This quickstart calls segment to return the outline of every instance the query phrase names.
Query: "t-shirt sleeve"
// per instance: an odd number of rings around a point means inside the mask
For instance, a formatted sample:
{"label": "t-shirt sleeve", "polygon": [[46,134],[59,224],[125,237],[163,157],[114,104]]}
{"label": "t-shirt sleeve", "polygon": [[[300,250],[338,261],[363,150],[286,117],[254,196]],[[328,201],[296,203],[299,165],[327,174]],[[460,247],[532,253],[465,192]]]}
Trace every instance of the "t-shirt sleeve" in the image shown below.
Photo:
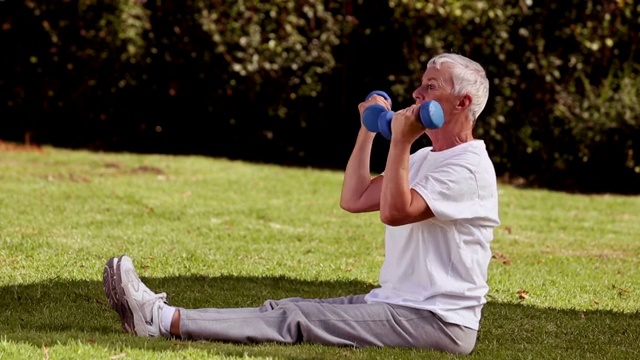
{"label": "t-shirt sleeve", "polygon": [[483,218],[494,212],[492,196],[481,189],[486,186],[479,184],[474,167],[468,162],[461,162],[448,161],[424,176],[420,181],[413,185],[413,189],[421,195],[437,218],[441,220],[455,220],[479,218]]}

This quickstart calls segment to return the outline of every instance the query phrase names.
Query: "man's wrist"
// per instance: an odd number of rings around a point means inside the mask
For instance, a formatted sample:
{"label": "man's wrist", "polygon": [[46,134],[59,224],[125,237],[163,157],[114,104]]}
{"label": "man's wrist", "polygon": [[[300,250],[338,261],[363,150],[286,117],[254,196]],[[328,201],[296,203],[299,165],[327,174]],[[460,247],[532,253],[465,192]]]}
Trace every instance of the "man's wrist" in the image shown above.
{"label": "man's wrist", "polygon": [[376,133],[370,131],[363,125],[362,125],[359,131],[359,136],[362,136],[370,138],[374,138],[376,134]]}
{"label": "man's wrist", "polygon": [[392,137],[390,144],[390,151],[392,150],[396,151],[405,152],[409,153],[412,145],[412,142],[405,140],[406,139],[394,138]]}

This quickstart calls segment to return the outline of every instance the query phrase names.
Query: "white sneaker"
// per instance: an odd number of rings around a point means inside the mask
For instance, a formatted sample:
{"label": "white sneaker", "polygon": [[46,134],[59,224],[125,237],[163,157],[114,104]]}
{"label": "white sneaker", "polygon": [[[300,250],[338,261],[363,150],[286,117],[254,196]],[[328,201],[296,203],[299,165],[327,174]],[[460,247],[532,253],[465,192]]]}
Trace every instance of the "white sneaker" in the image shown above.
{"label": "white sneaker", "polygon": [[112,258],[107,261],[103,274],[103,283],[105,294],[112,309],[118,313],[121,319],[124,330],[130,333],[140,336],[156,337],[161,335],[169,338],[168,332],[163,330],[160,325],[160,321],[163,308],[168,305],[165,292],[157,294],[152,291],[141,281],[136,272],[131,257],[124,255],[118,258]]}

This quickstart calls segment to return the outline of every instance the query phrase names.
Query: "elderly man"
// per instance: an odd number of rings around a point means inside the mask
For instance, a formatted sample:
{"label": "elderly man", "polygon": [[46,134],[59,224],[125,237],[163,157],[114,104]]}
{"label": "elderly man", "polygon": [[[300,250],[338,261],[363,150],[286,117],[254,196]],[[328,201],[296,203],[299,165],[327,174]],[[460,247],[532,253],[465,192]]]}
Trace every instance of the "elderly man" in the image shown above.
{"label": "elderly man", "polygon": [[[474,348],[488,289],[487,278],[494,228],[499,225],[497,184],[495,171],[483,141],[474,139],[472,132],[476,119],[486,105],[489,85],[485,72],[479,64],[461,55],[446,53],[432,58],[428,63],[420,85],[413,93],[415,104],[394,114],[391,125],[392,135],[384,173],[372,177],[370,171],[370,155],[375,134],[361,126],[345,171],[340,204],[344,210],[354,213],[378,211],[385,226],[385,259],[379,275],[379,286],[366,294],[326,299],[292,298],[266,301],[261,307],[232,309],[187,309],[168,305],[165,293],[156,294],[141,282],[129,256],[109,258],[104,271],[104,287],[109,304],[120,316],[125,331],[141,336],[179,337],[185,339],[255,343],[259,342],[306,343],[356,347],[387,346],[432,349],[458,354],[470,354]],[[439,129],[425,129],[417,119],[420,105],[433,99],[442,106],[445,122]],[[375,95],[358,105],[362,124],[362,112],[371,104],[389,105],[384,98]],[[411,154],[411,145],[425,132],[433,144]]]}

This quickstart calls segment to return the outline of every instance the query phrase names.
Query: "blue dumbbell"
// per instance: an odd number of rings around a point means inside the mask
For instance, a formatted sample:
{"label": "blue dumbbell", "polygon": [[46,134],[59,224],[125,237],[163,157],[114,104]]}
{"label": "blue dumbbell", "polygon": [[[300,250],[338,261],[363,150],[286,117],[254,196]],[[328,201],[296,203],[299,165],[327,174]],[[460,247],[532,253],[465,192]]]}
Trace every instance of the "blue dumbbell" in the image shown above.
{"label": "blue dumbbell", "polygon": [[[391,121],[395,112],[388,110],[383,106],[378,104],[374,104],[367,107],[363,113],[363,123],[368,130],[372,132],[380,132],[387,140],[391,140]],[[444,116],[442,108],[438,102],[432,100],[421,104],[419,111],[420,123],[426,128],[431,129],[436,129],[441,127],[444,122]],[[391,99],[384,91],[373,91],[365,97],[368,99],[375,94],[383,97],[391,104]]]}

